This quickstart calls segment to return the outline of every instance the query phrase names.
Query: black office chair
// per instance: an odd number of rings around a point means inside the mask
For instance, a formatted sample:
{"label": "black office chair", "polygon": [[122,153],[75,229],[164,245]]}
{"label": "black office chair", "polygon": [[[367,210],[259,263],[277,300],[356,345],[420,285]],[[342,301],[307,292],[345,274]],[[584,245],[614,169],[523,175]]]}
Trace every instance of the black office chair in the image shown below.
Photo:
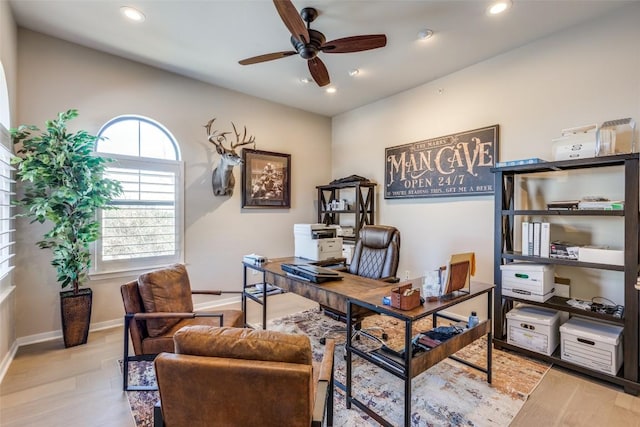
{"label": "black office chair", "polygon": [[[398,229],[392,226],[378,225],[365,225],[360,231],[351,262],[346,270],[352,274],[396,284],[400,280],[396,275],[399,261],[400,245],[400,233]],[[388,337],[382,328],[376,327],[361,329],[359,320],[353,333],[352,339],[357,339],[361,336],[365,336],[382,344]],[[346,321],[346,315],[326,307],[322,307],[326,314],[339,320]],[[378,331],[382,333],[382,340],[369,332],[373,331]],[[339,331],[330,331],[334,333]]]}

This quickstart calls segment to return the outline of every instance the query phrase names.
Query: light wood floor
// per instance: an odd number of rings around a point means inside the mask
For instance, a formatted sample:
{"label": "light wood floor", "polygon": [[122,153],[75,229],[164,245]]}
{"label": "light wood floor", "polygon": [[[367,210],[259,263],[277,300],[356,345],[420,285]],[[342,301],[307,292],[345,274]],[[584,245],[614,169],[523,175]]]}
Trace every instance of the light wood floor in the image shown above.
{"label": "light wood floor", "polygon": [[[65,349],[61,341],[53,341],[21,347],[0,386],[0,427],[32,426],[63,427],[135,427],[126,396],[121,390],[121,375],[117,362],[122,356],[122,327],[91,333],[87,345]],[[625,394],[618,388],[589,380],[554,367],[544,378],[514,420],[512,426],[640,426],[640,398]],[[291,293],[270,298],[268,319],[318,306],[314,303]],[[258,323],[260,318],[258,306],[249,306],[249,322]]]}

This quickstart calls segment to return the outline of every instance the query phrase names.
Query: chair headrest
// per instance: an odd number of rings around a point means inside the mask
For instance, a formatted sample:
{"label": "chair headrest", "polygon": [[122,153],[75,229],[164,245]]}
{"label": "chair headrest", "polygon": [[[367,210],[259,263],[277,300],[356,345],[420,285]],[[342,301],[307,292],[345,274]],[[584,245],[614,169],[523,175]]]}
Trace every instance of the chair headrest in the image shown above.
{"label": "chair headrest", "polygon": [[379,249],[386,248],[390,245],[395,233],[399,232],[395,227],[382,225],[367,225],[360,230],[360,239],[364,246]]}
{"label": "chair headrest", "polygon": [[220,327],[200,325],[182,327],[174,335],[175,353],[201,356],[293,363],[311,365],[312,361],[311,345],[308,336],[299,334],[291,334],[268,330],[257,330],[246,328]]}

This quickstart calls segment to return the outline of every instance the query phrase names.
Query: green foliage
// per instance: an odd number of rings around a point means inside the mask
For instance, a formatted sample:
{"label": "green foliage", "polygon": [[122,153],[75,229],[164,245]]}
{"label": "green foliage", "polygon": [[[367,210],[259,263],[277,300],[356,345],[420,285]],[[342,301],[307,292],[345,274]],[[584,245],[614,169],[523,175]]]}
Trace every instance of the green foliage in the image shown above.
{"label": "green foliage", "polygon": [[[77,110],[71,109],[64,113],[59,113],[57,119],[46,121],[46,132],[32,125],[23,125],[11,130],[13,144],[23,144],[11,163],[17,166],[17,177],[24,182],[24,196],[14,204],[24,207],[24,211],[18,215],[32,218],[32,222],[44,223],[48,221],[52,223],[52,227],[37,244],[41,248],[51,249],[53,253],[52,265],[56,268],[58,281],[62,288],[72,286],[75,294],[86,277],[91,263],[90,244],[100,238],[100,225],[97,219],[97,210],[109,207],[108,203],[122,192],[120,183],[103,177],[106,164],[112,160],[94,155],[94,145],[98,138],[84,131],[68,133],[67,122],[78,116]],[[37,136],[32,132],[41,132]]]}

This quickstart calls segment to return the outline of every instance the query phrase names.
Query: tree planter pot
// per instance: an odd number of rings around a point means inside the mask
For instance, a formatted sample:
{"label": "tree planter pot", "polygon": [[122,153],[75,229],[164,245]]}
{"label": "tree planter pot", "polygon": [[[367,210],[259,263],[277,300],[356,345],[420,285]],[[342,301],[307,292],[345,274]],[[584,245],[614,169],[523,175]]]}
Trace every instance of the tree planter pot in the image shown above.
{"label": "tree planter pot", "polygon": [[62,328],[65,347],[71,347],[87,343],[92,307],[92,290],[88,288],[81,288],[78,293],[74,295],[73,291],[65,291],[60,293]]}

